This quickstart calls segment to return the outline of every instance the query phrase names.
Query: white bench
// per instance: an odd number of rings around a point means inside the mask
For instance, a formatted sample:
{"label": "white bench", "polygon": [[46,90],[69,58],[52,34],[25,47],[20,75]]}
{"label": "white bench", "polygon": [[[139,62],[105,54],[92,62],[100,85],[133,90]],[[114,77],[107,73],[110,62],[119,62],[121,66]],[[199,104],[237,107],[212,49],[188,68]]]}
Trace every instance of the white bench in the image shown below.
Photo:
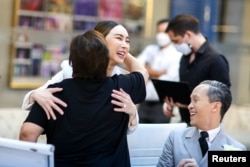
{"label": "white bench", "polygon": [[3,167],[19,167],[17,166],[24,167],[54,167],[54,146],[49,144],[39,143],[35,143],[23,141],[20,141],[15,139],[1,138],[0,136],[0,166]]}
{"label": "white bench", "polygon": [[163,147],[166,140],[170,132],[174,129],[186,128],[188,124],[184,123],[171,123],[169,124],[140,124],[133,134],[128,135],[128,143],[130,155],[131,165],[133,167],[155,167],[162,152]]}

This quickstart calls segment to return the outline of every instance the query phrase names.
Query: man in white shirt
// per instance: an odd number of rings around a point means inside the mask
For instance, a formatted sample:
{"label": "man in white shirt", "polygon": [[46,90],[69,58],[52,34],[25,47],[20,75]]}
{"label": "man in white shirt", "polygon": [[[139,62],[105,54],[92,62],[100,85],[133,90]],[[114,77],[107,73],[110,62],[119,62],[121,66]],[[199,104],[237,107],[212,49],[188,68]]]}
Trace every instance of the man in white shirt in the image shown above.
{"label": "man in white shirt", "polygon": [[[164,32],[167,27],[168,23],[168,19],[162,19],[157,22],[157,29],[156,40],[157,44],[148,45],[141,53],[138,57],[138,60],[144,64],[148,71],[151,78],[163,80],[175,81],[179,81],[179,62],[182,55],[181,53],[177,51],[171,42],[170,38],[169,38],[167,33]],[[145,101],[139,105],[138,111],[140,116],[140,123],[169,123],[171,118],[166,117],[163,113],[162,107],[163,103],[159,101],[159,98],[153,85],[151,80],[149,80],[146,86],[146,93],[147,93]]]}

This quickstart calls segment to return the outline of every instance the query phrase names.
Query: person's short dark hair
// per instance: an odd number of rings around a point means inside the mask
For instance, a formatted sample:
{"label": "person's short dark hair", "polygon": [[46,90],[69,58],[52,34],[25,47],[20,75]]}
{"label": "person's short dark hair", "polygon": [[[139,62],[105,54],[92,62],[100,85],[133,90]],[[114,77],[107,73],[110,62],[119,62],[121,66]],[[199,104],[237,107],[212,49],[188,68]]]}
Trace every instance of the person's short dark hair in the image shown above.
{"label": "person's short dark hair", "polygon": [[109,50],[108,50],[106,41],[104,37],[100,32],[94,30],[90,30],[81,35],[76,36],[72,41],[70,47],[69,63],[72,64],[73,72],[72,76],[74,77],[72,78],[91,79],[97,79],[102,78],[107,76],[106,73],[109,61]]}
{"label": "person's short dark hair", "polygon": [[176,35],[184,36],[186,31],[191,31],[196,34],[198,34],[200,32],[199,27],[199,20],[193,16],[185,14],[181,14],[174,17],[174,18],[170,20],[167,28],[166,31],[167,32],[171,31]]}
{"label": "person's short dark hair", "polygon": [[210,102],[217,102],[215,101],[221,102],[222,106],[220,112],[221,116],[221,120],[222,120],[225,114],[228,110],[231,105],[232,101],[232,95],[229,87],[223,83],[219,82],[220,81],[210,80],[206,80],[202,82],[199,84],[204,84],[209,85],[208,91],[207,93]]}

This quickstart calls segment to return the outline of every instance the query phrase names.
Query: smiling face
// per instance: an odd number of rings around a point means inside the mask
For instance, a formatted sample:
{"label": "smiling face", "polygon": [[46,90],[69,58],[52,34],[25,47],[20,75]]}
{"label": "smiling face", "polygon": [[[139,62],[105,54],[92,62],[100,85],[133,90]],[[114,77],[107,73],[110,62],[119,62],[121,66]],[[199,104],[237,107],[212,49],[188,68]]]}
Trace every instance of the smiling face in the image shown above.
{"label": "smiling face", "polygon": [[216,127],[218,125],[213,125],[214,123],[213,121],[215,117],[214,116],[216,113],[216,111],[219,115],[217,105],[218,102],[210,102],[209,100],[209,96],[208,98],[207,93],[209,86],[210,85],[202,84],[201,84],[194,89],[191,95],[191,101],[188,107],[190,114],[190,123],[191,125],[203,130],[212,129],[210,128],[214,126]]}
{"label": "smiling face", "polygon": [[126,29],[121,25],[117,25],[107,34],[106,39],[108,45],[110,58],[110,63],[114,65],[120,64],[123,63],[124,60],[129,51],[130,47],[130,43],[128,33]]}

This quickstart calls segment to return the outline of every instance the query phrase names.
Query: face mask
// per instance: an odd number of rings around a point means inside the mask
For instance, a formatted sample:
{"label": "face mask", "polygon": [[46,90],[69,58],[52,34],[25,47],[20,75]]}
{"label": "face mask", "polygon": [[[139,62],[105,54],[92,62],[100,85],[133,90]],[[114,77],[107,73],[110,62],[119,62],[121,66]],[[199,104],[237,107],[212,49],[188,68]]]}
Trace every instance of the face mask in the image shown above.
{"label": "face mask", "polygon": [[176,44],[174,45],[176,49],[184,55],[189,55],[192,51],[191,46],[189,44],[185,43],[180,43],[182,44]]}
{"label": "face mask", "polygon": [[156,35],[156,40],[157,44],[161,47],[163,47],[170,43],[171,41],[168,35],[169,34],[163,33],[165,32],[161,32]]}

